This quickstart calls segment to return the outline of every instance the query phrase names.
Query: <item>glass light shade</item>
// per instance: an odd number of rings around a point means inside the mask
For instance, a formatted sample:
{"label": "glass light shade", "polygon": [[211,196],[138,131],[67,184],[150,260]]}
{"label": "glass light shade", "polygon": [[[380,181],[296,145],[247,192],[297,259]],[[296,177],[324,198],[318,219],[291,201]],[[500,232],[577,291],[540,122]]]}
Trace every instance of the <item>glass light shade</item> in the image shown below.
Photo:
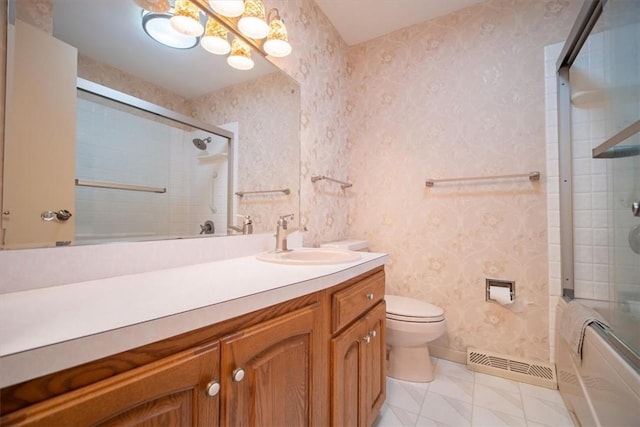
{"label": "glass light shade", "polygon": [[244,4],[244,0],[209,0],[209,4],[214,11],[219,14],[226,17],[237,17],[243,14],[245,8]]}
{"label": "glass light shade", "polygon": [[254,63],[251,57],[251,50],[250,46],[243,41],[235,37],[232,42],[231,48],[231,52],[227,60],[228,64],[232,67],[241,70],[248,70],[253,68]]}
{"label": "glass light shade", "polygon": [[133,0],[136,4],[145,10],[152,12],[160,13],[164,13],[169,11],[171,7],[169,0]]}
{"label": "glass light shade", "polygon": [[198,37],[186,36],[175,31],[170,24],[170,19],[172,15],[164,13],[159,13],[144,11],[142,13],[142,25],[144,30],[147,35],[157,42],[169,47],[179,49],[189,49],[195,47],[198,42]]}
{"label": "glass light shade", "polygon": [[178,32],[185,35],[198,37],[202,35],[204,31],[204,27],[200,22],[200,9],[188,0],[175,0],[174,9],[174,15],[170,20],[171,26]]}
{"label": "glass light shade", "polygon": [[292,48],[288,40],[287,32],[284,23],[281,19],[275,18],[270,23],[270,29],[266,40],[263,47],[267,54],[276,57],[284,57],[290,54],[292,50]]}
{"label": "glass light shade", "polygon": [[230,52],[231,47],[227,40],[227,36],[228,32],[227,29],[214,19],[209,18],[206,24],[205,33],[200,42],[204,49],[213,54],[224,55]]}
{"label": "glass light shade", "polygon": [[264,3],[260,0],[245,0],[245,9],[241,17],[238,22],[238,28],[245,36],[255,39],[264,39],[268,34],[269,30],[269,26],[265,21],[265,10]]}

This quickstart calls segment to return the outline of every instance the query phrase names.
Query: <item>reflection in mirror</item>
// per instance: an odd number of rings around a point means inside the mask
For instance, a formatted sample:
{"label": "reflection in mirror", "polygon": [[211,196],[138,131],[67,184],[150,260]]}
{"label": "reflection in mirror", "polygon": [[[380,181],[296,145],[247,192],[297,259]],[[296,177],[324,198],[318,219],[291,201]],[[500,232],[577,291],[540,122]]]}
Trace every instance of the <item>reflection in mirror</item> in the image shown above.
{"label": "reflection in mirror", "polygon": [[[96,95],[84,90],[79,90],[77,103],[75,200],[76,206],[75,242],[84,243],[105,241],[187,236],[197,234],[226,235],[229,190],[232,182],[229,165],[233,158],[231,140],[223,131],[204,124],[194,127],[119,103],[114,100]],[[111,92],[111,98],[121,98]],[[91,88],[96,85],[82,84]]]}
{"label": "reflection in mirror", "polygon": [[[252,216],[253,232],[273,232],[278,216],[299,211],[299,128],[300,104],[298,84],[256,53],[252,54],[257,67],[248,72],[231,69],[224,58],[213,55],[199,47],[187,50],[170,49],[151,40],[141,28],[142,10],[131,0],[53,0],[49,11],[42,7],[42,1],[24,0],[10,3],[7,55],[7,91],[2,212],[3,248],[14,248],[235,234],[246,216]],[[149,103],[169,116],[187,116],[203,126],[186,125],[184,121],[175,122],[75,89],[78,77]],[[42,221],[41,212],[67,210],[73,214],[66,220]],[[290,193],[264,192],[287,188]],[[235,193],[259,192],[241,197]],[[12,241],[16,234],[26,235]]]}

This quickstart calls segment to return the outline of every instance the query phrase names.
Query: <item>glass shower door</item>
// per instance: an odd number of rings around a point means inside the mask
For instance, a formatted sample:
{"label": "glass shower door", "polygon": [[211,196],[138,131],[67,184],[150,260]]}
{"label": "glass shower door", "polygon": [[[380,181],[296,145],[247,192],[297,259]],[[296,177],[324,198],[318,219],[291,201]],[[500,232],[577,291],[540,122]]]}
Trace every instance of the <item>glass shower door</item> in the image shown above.
{"label": "glass shower door", "polygon": [[[613,296],[611,304],[611,324],[618,338],[640,355],[640,208],[636,206],[640,201],[640,155],[627,157],[608,160],[608,174],[611,178],[612,195],[610,199],[609,212],[611,220],[610,237],[610,279],[613,286]],[[631,145],[640,146],[640,138],[637,134],[634,141],[630,143],[628,140],[625,145]]]}
{"label": "glass shower door", "polygon": [[640,212],[640,208],[634,209],[640,202],[640,1],[634,0],[595,1],[602,9],[584,42],[573,59],[567,59],[570,92],[571,178],[573,265],[573,296],[599,311],[610,323],[612,335],[640,356]]}

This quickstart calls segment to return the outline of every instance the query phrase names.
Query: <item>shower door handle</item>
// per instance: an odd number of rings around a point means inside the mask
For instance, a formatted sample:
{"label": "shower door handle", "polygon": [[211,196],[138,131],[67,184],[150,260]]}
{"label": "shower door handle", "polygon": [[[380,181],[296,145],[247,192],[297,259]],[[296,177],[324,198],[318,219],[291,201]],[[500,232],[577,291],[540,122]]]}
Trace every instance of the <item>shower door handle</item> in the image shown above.
{"label": "shower door handle", "polygon": [[66,221],[72,216],[71,212],[65,209],[62,209],[56,212],[49,210],[50,211],[45,211],[41,213],[41,219],[44,221],[49,221],[56,220],[62,222]]}
{"label": "shower door handle", "polygon": [[634,216],[639,217],[640,217],[640,201],[637,201],[632,203],[632,212]]}

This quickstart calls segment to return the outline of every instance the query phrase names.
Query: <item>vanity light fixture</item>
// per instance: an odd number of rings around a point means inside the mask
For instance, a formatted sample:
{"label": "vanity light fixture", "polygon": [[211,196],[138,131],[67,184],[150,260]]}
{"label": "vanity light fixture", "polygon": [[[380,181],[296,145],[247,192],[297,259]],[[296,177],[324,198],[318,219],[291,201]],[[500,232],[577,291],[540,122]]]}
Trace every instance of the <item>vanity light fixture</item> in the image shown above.
{"label": "vanity light fixture", "polygon": [[231,47],[227,39],[229,31],[213,18],[209,18],[207,21],[204,36],[202,37],[200,42],[202,47],[209,52],[218,55],[224,55],[230,53]]}
{"label": "vanity light fixture", "polygon": [[241,70],[248,70],[254,68],[254,63],[251,57],[251,49],[249,45],[239,38],[235,37],[232,42],[231,47],[231,52],[227,60],[228,64],[232,67]]}
{"label": "vanity light fixture", "polygon": [[154,40],[166,46],[177,49],[190,49],[198,45],[198,37],[183,35],[174,30],[169,21],[173,15],[170,13],[162,13],[143,10],[142,15],[142,26],[146,34]]}
{"label": "vanity light fixture", "polygon": [[175,0],[174,7],[174,11],[173,15],[170,19],[171,26],[182,35],[200,37],[204,32],[204,28],[200,20],[200,9],[189,0]]}
{"label": "vanity light fixture", "polygon": [[209,4],[212,9],[217,13],[223,16],[231,18],[235,18],[241,16],[245,10],[244,0],[209,0]]}
{"label": "vanity light fixture", "polygon": [[136,4],[145,10],[152,12],[161,13],[165,13],[169,11],[171,7],[169,0],[133,0]]}
{"label": "vanity light fixture", "polygon": [[265,7],[262,0],[245,0],[245,7],[241,17],[238,21],[238,28],[242,34],[253,39],[262,39],[268,36],[269,30],[269,26],[265,19]]}
{"label": "vanity light fixture", "polygon": [[[292,48],[289,42],[286,28],[279,14],[279,10],[274,8],[269,13],[269,32],[263,47],[267,54],[276,57],[284,57],[290,54],[292,50]],[[276,13],[272,20],[271,16],[274,12]]]}
{"label": "vanity light fixture", "polygon": [[[232,67],[242,70],[252,69],[254,64],[251,58],[251,46],[259,48],[259,40],[266,39],[262,45],[262,49],[268,55],[275,57],[285,57],[292,51],[286,28],[278,10],[274,8],[269,11],[265,21],[265,6],[262,0],[209,0],[209,5],[215,13],[208,10],[206,14],[199,9],[204,6],[202,1],[180,0],[132,0],[142,8],[142,25],[145,32],[154,40],[169,47],[180,49],[189,49],[201,44],[204,49],[211,53],[221,55],[231,54],[227,61]],[[228,29],[236,29],[246,36],[256,41],[247,43],[240,39],[234,39],[230,45],[228,39]],[[208,15],[206,26],[203,18]],[[240,15],[240,19],[233,18]]]}

